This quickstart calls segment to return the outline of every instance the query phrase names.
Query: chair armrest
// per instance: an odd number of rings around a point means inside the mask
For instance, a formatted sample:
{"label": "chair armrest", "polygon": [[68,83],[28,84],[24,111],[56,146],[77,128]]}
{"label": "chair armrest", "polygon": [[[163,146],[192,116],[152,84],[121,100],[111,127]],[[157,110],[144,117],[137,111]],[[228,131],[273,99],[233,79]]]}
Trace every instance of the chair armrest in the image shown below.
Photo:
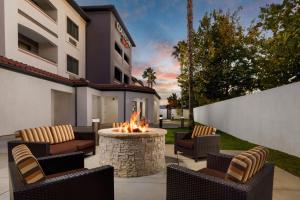
{"label": "chair armrest", "polygon": [[194,142],[194,151],[197,152],[205,152],[205,157],[207,153],[211,152],[215,153],[219,153],[220,149],[220,136],[218,135],[206,135],[202,136],[196,137],[193,138]]}
{"label": "chair armrest", "polygon": [[41,166],[45,174],[48,175],[61,172],[77,169],[84,168],[84,153],[82,152],[75,152],[73,153],[63,154],[52,156],[38,158],[39,163]]}
{"label": "chair armrest", "polygon": [[78,140],[94,140],[94,141],[96,140],[96,136],[95,132],[91,131],[74,131],[75,139]]}
{"label": "chair armrest", "polygon": [[25,144],[31,151],[35,157],[41,157],[49,155],[50,151],[50,143],[44,142],[26,142],[19,140],[13,140],[15,141],[10,141],[7,143],[8,151],[8,159],[9,161],[13,161],[12,153],[12,149],[16,146],[20,145],[21,144]]}
{"label": "chair armrest", "polygon": [[174,136],[176,142],[178,140],[190,138],[191,134],[191,132],[176,132]]}
{"label": "chair armrest", "polygon": [[167,168],[167,200],[179,199],[186,200],[192,200],[196,199],[198,200],[217,199],[246,200],[250,188],[246,185],[233,182],[207,175],[176,165],[169,165]]}
{"label": "chair armrest", "polygon": [[213,169],[216,170],[226,173],[231,161],[233,157],[232,155],[228,155],[219,153],[208,153],[207,158],[207,168]]}
{"label": "chair armrest", "polygon": [[25,185],[22,190],[14,191],[14,200],[29,200],[48,199],[59,200],[72,199],[77,200],[81,199],[98,200],[114,200],[114,176],[113,167],[109,166],[103,166],[89,170],[86,170],[67,175],[57,177],[53,178],[47,179],[43,181],[29,185]]}

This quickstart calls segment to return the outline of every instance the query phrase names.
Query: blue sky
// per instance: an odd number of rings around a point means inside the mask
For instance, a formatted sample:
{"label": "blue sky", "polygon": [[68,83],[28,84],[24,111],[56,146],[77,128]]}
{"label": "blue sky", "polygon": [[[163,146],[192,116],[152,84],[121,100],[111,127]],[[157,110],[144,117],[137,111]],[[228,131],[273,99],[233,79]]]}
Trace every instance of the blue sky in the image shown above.
{"label": "blue sky", "polygon": [[[158,79],[155,88],[162,97],[162,104],[166,103],[166,97],[173,92],[180,94],[180,89],[177,85],[177,76],[179,72],[179,64],[171,55],[174,46],[178,41],[186,39],[186,0],[76,0],[79,5],[98,5],[113,4],[119,12],[137,46],[133,51],[133,75],[140,79],[143,71],[148,66],[152,67],[156,70]],[[246,26],[253,20],[257,19],[261,7],[267,4],[283,2],[280,0],[198,0],[194,0],[194,27],[197,28],[199,24],[199,21],[204,14],[215,9],[221,9],[225,11],[229,10],[233,11],[242,5],[243,9],[240,11],[241,23]]]}

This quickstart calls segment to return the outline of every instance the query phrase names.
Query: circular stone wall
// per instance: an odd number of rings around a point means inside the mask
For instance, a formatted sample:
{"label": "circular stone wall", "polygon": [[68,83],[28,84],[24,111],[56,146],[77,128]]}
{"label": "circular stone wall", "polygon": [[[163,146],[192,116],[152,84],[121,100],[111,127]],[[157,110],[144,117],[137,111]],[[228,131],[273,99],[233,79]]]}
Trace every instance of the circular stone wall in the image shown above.
{"label": "circular stone wall", "polygon": [[125,133],[115,132],[115,127],[110,129],[103,129],[99,130],[99,147],[100,165],[110,165],[114,167],[114,172],[116,176],[121,177],[131,177],[144,176],[153,174],[157,173],[161,171],[165,168],[165,135],[167,131],[163,129],[153,128],[149,128],[147,132],[143,133]]}

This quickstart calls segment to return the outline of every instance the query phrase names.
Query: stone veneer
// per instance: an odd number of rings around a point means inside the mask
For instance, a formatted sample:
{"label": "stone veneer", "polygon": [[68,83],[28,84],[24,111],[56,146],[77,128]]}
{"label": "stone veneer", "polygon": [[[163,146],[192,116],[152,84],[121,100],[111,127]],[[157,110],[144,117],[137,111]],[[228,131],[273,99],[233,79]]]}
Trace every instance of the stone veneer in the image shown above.
{"label": "stone veneer", "polygon": [[144,133],[126,133],[114,132],[112,127],[112,129],[103,129],[99,130],[99,144],[100,166],[105,165],[110,165],[114,167],[115,176],[122,177],[132,177],[145,176],[157,173],[161,171],[165,168],[165,135],[167,131],[163,129],[151,128],[148,129],[148,132]]}

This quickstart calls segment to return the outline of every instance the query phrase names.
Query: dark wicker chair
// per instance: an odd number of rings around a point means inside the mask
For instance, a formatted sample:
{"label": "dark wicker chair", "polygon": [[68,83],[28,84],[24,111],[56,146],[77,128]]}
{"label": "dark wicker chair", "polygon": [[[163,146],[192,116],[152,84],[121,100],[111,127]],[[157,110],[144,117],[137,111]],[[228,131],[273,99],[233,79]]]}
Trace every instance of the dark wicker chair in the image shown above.
{"label": "dark wicker chair", "polygon": [[[244,184],[238,183],[220,178],[203,173],[195,171],[176,165],[169,165],[167,168],[167,200],[239,200],[272,200],[274,168],[273,164],[266,163],[262,169],[257,174]],[[221,154],[208,154],[207,161],[207,168],[219,171],[220,172],[226,173],[232,158],[232,156]]]}
{"label": "dark wicker chair", "polygon": [[219,153],[220,149],[220,137],[218,134],[212,135],[208,135],[191,138],[192,133],[190,132],[179,132],[175,133],[174,153],[177,154],[178,151],[183,153],[184,154],[193,157],[197,162],[199,158],[203,158],[207,156],[207,153],[211,152],[212,153]]}
{"label": "dark wicker chair", "polygon": [[[50,177],[42,181],[35,183],[26,185],[22,180],[14,161],[9,162],[10,193],[11,199],[18,200],[63,200],[67,199],[78,200],[82,200],[86,199],[91,200],[114,200],[114,182],[113,167],[109,166],[105,166],[92,169],[84,169],[84,156],[83,152],[74,152],[76,153],[64,154],[53,156],[37,158],[46,175]],[[54,174],[59,174],[59,176],[51,177]]]}

